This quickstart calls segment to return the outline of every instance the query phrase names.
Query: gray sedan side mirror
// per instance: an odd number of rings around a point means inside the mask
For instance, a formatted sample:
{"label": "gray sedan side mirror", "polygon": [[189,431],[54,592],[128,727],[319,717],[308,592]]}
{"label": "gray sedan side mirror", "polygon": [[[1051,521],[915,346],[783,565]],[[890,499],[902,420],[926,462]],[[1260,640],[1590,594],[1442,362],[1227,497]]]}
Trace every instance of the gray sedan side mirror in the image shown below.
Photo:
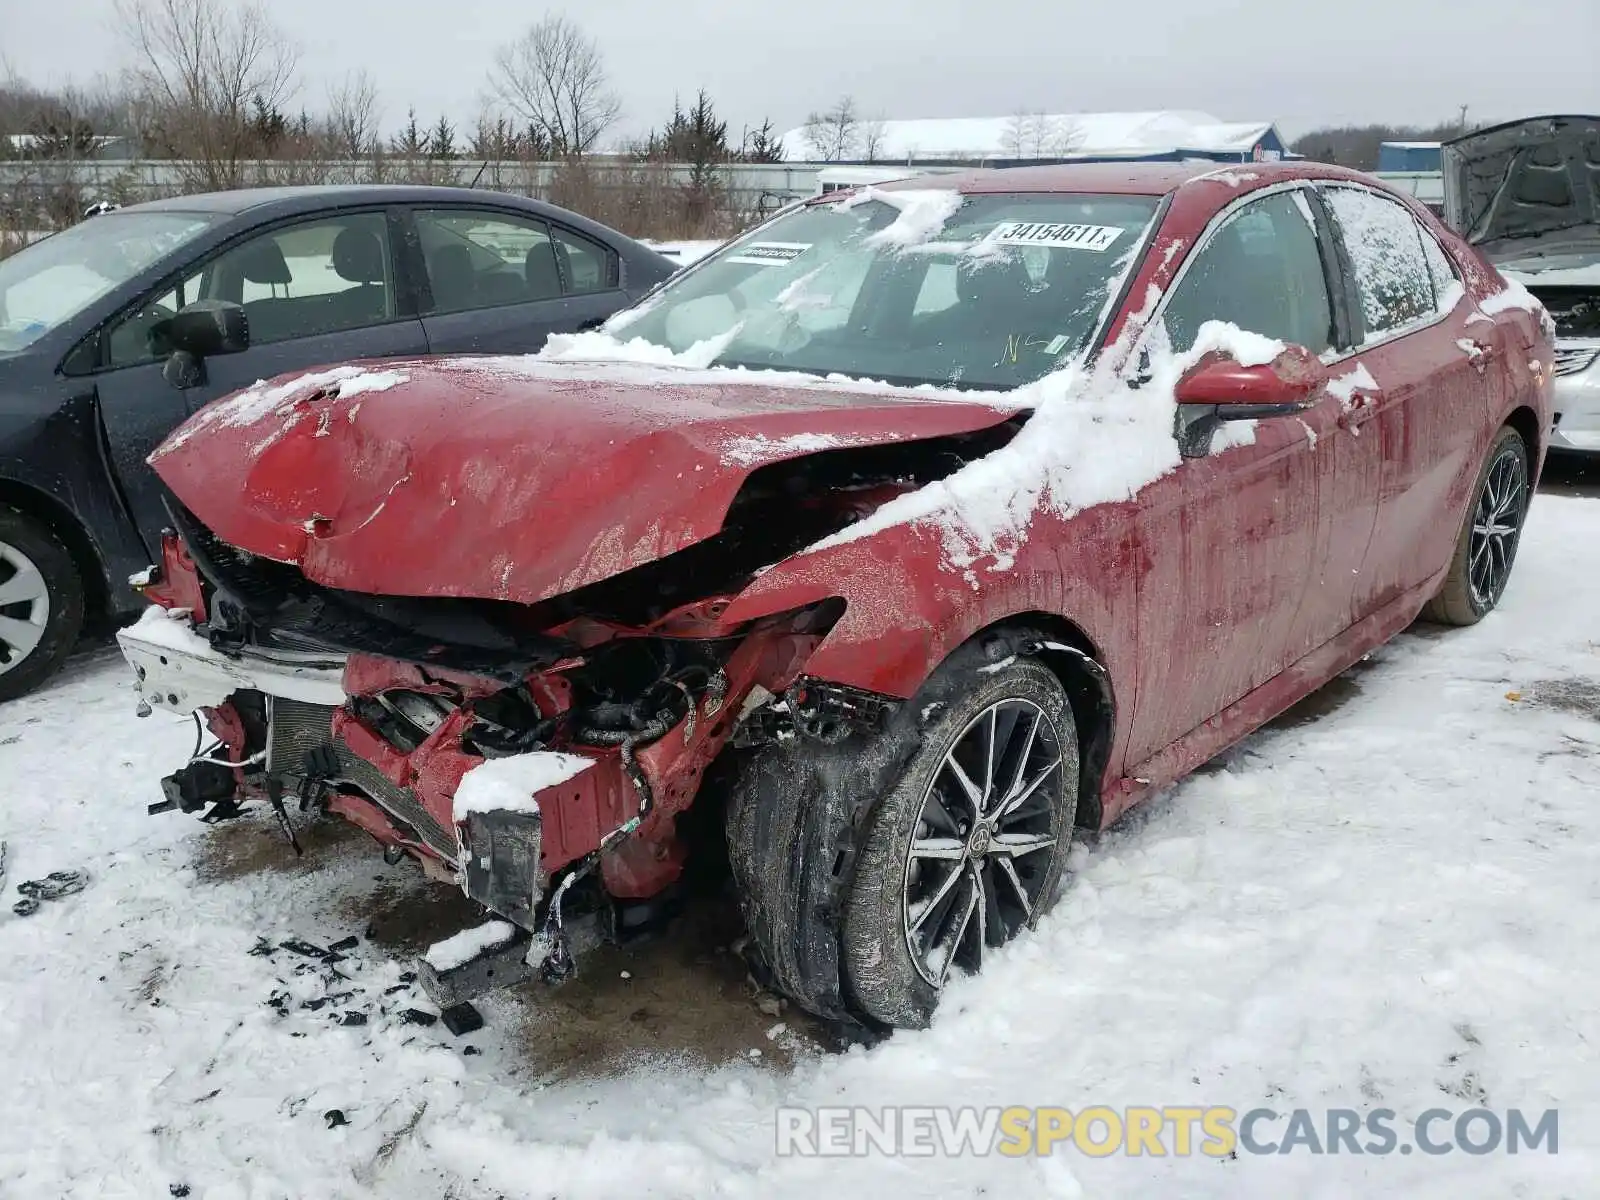
{"label": "gray sedan side mirror", "polygon": [[203,361],[207,356],[242,352],[250,347],[247,317],[241,305],[230,301],[200,300],[187,305],[151,332],[162,339],[171,351],[163,369],[164,377],[170,385],[182,389],[201,385],[205,377]]}

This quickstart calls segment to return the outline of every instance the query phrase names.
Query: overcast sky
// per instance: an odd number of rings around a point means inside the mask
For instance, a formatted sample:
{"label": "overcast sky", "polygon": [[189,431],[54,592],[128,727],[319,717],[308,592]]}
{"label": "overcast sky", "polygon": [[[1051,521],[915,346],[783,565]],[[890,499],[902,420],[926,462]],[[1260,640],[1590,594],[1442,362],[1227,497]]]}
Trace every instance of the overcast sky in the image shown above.
{"label": "overcast sky", "polygon": [[[706,88],[729,121],[731,138],[768,115],[781,131],[849,92],[866,115],[893,117],[999,116],[1025,110],[1199,109],[1225,120],[1273,120],[1288,137],[1322,124],[1373,121],[1427,123],[1452,116],[1465,103],[1475,118],[1600,111],[1600,0],[1139,0],[1076,0],[803,0],[781,4],[733,0],[585,0],[564,10],[598,39],[623,106],[623,134],[659,124],[678,94]],[[409,104],[425,123],[443,112],[462,125],[475,120],[492,51],[547,10],[506,0],[270,0],[271,14],[302,50],[300,104],[318,110],[332,81],[363,66],[379,84],[386,130],[402,125]],[[116,70],[123,54],[109,0],[0,0],[0,49],[12,70],[38,83],[53,84]]]}

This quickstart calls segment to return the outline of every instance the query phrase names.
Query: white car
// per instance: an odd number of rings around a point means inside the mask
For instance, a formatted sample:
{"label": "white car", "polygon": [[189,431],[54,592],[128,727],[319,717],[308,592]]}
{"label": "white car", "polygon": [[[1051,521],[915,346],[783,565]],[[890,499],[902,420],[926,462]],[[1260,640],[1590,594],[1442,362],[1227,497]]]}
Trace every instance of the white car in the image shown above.
{"label": "white car", "polygon": [[1544,116],[1499,125],[1446,142],[1442,148],[1446,221],[1493,260],[1501,273],[1520,282],[1544,303],[1556,325],[1557,343],[1551,370],[1555,378],[1552,449],[1600,456],[1600,116]]}

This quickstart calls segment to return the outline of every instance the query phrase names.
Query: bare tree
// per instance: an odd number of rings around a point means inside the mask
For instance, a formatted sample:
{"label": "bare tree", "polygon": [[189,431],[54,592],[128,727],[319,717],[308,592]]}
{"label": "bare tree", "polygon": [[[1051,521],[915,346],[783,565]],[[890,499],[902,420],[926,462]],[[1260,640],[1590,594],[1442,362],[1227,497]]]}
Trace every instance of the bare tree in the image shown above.
{"label": "bare tree", "polygon": [[338,155],[352,161],[367,157],[375,151],[379,143],[380,114],[376,87],[365,68],[349,74],[329,94],[327,123],[329,136]]}
{"label": "bare tree", "polygon": [[490,71],[489,84],[500,99],[528,123],[536,141],[548,146],[554,157],[577,157],[591,150],[620,113],[620,102],[612,91],[598,44],[565,16],[552,13],[531,27],[519,38],[498,51]]}
{"label": "bare tree", "polygon": [[859,130],[859,139],[862,155],[868,163],[878,162],[882,152],[886,135],[886,122],[881,116],[861,123]]}
{"label": "bare tree", "polygon": [[1036,157],[1068,157],[1080,150],[1087,141],[1088,130],[1080,121],[1068,116],[1048,117],[1040,114],[1041,126]]}
{"label": "bare tree", "polygon": [[853,97],[845,95],[827,112],[814,112],[809,115],[804,126],[803,136],[814,155],[822,161],[835,162],[851,157],[855,151],[858,138],[859,117]]}
{"label": "bare tree", "polygon": [[114,0],[134,52],[131,79],[143,109],[146,136],[157,148],[188,163],[186,185],[213,189],[237,187],[246,182],[246,164],[260,152],[258,113],[277,113],[294,92],[299,53],[272,21],[265,6],[257,0],[232,5],[223,0]]}
{"label": "bare tree", "polygon": [[1002,148],[1008,158],[1021,159],[1028,156],[1027,150],[1032,138],[1032,114],[1019,109],[1008,120],[1002,134]]}

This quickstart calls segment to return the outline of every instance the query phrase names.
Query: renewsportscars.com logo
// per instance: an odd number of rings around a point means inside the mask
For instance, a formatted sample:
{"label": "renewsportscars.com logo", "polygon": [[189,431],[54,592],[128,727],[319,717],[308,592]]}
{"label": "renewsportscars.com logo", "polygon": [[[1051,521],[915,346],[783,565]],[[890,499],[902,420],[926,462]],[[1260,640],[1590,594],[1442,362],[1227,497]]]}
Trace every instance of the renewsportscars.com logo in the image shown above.
{"label": "renewsportscars.com logo", "polygon": [[1559,1153],[1558,1109],[1529,1114],[1519,1109],[1426,1110],[1414,1118],[1403,1118],[1390,1109],[1273,1110],[1191,1106],[1089,1106],[1076,1112],[1060,1107],[783,1107],[776,1110],[776,1153],[781,1156],[1043,1156],[1068,1148],[1093,1158],[1114,1155],[1165,1157],[1310,1154],[1405,1155]]}

